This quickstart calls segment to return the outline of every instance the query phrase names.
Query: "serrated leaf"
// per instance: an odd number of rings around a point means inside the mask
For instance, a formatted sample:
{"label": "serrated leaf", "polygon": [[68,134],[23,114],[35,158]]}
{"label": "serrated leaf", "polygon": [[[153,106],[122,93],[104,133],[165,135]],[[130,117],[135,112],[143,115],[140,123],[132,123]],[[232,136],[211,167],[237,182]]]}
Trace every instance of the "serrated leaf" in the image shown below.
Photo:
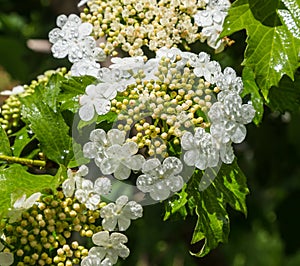
{"label": "serrated leaf", "polygon": [[263,116],[264,110],[264,103],[263,98],[260,93],[257,85],[255,79],[255,75],[251,69],[247,67],[246,66],[243,70],[242,76],[244,87],[244,89],[241,96],[243,97],[246,95],[250,94],[251,96],[251,101],[254,108],[256,112],[253,121],[257,126],[261,121]]}
{"label": "serrated leaf", "polygon": [[0,169],[0,217],[2,217],[6,214],[9,207],[11,208],[12,200],[18,198],[24,193],[28,196],[36,192],[40,192],[44,189],[49,188],[55,190],[59,183],[61,172],[60,168],[55,176],[47,175],[41,175],[31,174],[27,172],[27,168],[18,164],[14,164],[4,169]]}
{"label": "serrated leaf", "polygon": [[[274,26],[267,26],[255,18],[250,8],[248,0],[238,0],[233,3],[225,20],[222,35],[223,36],[229,35],[235,32],[245,29],[248,36],[247,39],[247,46],[244,60],[242,64],[252,69],[256,76],[256,81],[260,88],[265,99],[267,100],[268,98],[269,89],[273,86],[277,86],[281,78],[284,74],[288,75],[292,79],[293,79],[295,71],[299,65],[298,61],[300,48],[300,41],[289,31],[285,25],[279,25],[274,22]],[[273,16],[274,8],[263,8],[264,1],[260,1],[261,5],[256,7],[261,9],[259,11],[263,13],[265,17]],[[273,0],[272,6],[280,7],[280,0]]]}
{"label": "serrated leaf", "polygon": [[172,209],[167,209],[166,215],[167,219],[171,215],[181,210],[184,206],[190,209],[191,213],[195,213],[198,217],[197,223],[193,235],[191,243],[195,244],[201,241],[205,241],[200,251],[191,254],[202,257],[209,253],[211,249],[216,248],[218,244],[227,242],[229,231],[229,218],[226,209],[227,205],[229,205],[234,209],[242,212],[246,215],[247,214],[246,203],[246,197],[249,192],[247,186],[245,177],[235,160],[231,165],[223,164],[218,170],[217,168],[211,169],[212,174],[216,177],[211,180],[210,186],[200,187],[203,176],[202,171],[196,170],[190,179],[185,190],[181,200],[176,199],[172,201],[173,205],[169,204]]}
{"label": "serrated leaf", "polygon": [[282,112],[289,111],[293,112],[294,111],[298,111],[300,108],[300,76],[299,71],[295,76],[295,80],[293,81],[289,78],[286,76],[283,77],[278,86],[279,87],[272,87],[270,91],[269,97],[270,101],[269,100],[268,106],[273,110]]}
{"label": "serrated leaf", "polygon": [[27,97],[21,99],[22,104],[22,114],[29,122],[29,126],[35,134],[36,138],[39,140],[42,150],[47,158],[57,163],[67,165],[69,161],[73,156],[72,147],[72,139],[69,135],[69,128],[65,122],[61,113],[55,112],[42,100],[43,98],[42,92],[36,87],[35,93]]}
{"label": "serrated leaf", "polygon": [[236,160],[230,165],[224,163],[219,170],[218,176],[215,180],[214,184],[217,190],[221,192],[224,198],[224,202],[228,203],[232,208],[245,214],[247,214],[246,197],[249,193],[249,189],[248,189],[245,176],[239,167]]}
{"label": "serrated leaf", "polygon": [[283,9],[279,9],[278,11],[278,15],[280,16],[282,22],[288,29],[293,35],[296,38],[300,39],[300,1],[298,0],[282,0],[283,4],[284,3],[288,10]]}
{"label": "serrated leaf", "polygon": [[197,204],[196,207],[196,213],[198,217],[197,223],[194,231],[192,239],[191,244],[195,244],[202,240],[205,240],[204,244],[200,251],[196,253],[191,253],[196,256],[202,257],[208,254],[210,250],[217,247],[219,243],[223,243],[227,241],[229,232],[229,218],[221,197],[214,187],[210,186],[204,191],[195,195]]}
{"label": "serrated leaf", "polygon": [[0,124],[0,154],[5,155],[11,155],[10,143],[5,131],[4,130]]}

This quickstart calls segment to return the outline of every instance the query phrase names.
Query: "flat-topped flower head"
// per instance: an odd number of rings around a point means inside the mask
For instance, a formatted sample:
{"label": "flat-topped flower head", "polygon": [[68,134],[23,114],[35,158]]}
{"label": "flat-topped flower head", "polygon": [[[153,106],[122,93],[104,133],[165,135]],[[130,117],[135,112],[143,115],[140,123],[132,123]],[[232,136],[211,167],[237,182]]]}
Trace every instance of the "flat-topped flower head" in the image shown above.
{"label": "flat-topped flower head", "polygon": [[167,157],[162,163],[156,158],[150,159],[145,162],[142,169],[143,174],[138,177],[136,182],[138,189],[145,193],[149,193],[151,198],[158,201],[164,200],[169,197],[171,192],[177,192],[182,188],[184,183],[183,178],[179,175],[183,168],[183,164],[178,158],[174,157]]}
{"label": "flat-topped flower head", "polygon": [[114,232],[110,234],[108,231],[103,231],[96,233],[92,236],[92,240],[95,245],[98,245],[94,247],[92,247],[89,251],[88,256],[100,258],[98,259],[102,260],[109,259],[112,264],[116,263],[118,259],[118,257],[124,258],[128,257],[128,256],[130,252],[128,248],[124,245],[128,240],[126,236],[120,233]]}
{"label": "flat-topped flower head", "polygon": [[218,152],[217,148],[211,135],[202,128],[196,128],[194,136],[191,132],[186,132],[183,136],[181,140],[181,145],[182,149],[187,151],[184,154],[184,162],[189,166],[194,166],[201,170],[205,170],[207,168],[211,167],[215,167],[218,163],[219,159]]}
{"label": "flat-topped flower head", "polygon": [[128,229],[132,220],[142,217],[143,213],[142,206],[134,201],[129,201],[127,196],[123,195],[118,198],[115,203],[110,203],[102,208],[101,207],[100,214],[103,219],[102,222],[102,226],[104,230],[113,231],[117,228],[120,231],[124,231]]}

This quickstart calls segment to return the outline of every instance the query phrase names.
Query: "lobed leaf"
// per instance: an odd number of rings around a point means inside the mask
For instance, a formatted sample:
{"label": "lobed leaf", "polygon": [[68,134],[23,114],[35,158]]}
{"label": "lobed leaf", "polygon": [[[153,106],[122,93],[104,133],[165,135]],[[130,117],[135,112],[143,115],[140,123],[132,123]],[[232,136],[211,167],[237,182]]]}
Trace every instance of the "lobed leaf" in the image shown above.
{"label": "lobed leaf", "polygon": [[[249,5],[254,1],[246,0],[238,0],[233,3],[225,20],[222,36],[226,36],[238,31],[245,29],[247,34],[247,46],[244,58],[243,65],[252,69],[255,74],[257,83],[265,99],[268,100],[269,89],[273,86],[277,86],[282,76],[286,74],[293,80],[295,71],[299,65],[300,40],[296,38],[286,26],[278,22],[277,15],[273,11],[281,8],[281,2],[278,0],[267,1],[271,4],[266,9],[265,1],[259,1],[255,0],[255,9]],[[254,16],[254,10],[264,15]]]}

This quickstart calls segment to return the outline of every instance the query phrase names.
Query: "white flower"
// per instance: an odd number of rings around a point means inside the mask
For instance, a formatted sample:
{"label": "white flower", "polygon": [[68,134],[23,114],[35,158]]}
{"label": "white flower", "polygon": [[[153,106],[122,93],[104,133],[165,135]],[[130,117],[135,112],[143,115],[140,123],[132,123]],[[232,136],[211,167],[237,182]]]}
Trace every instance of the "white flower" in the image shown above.
{"label": "white flower", "polygon": [[102,129],[96,129],[92,131],[91,130],[90,137],[91,142],[87,142],[83,147],[83,153],[85,157],[90,159],[94,159],[96,165],[100,168],[101,162],[105,157],[105,153],[104,153],[107,148],[114,144],[117,144],[122,145],[125,141],[125,132],[117,129],[112,129],[107,132],[107,133]]}
{"label": "white flower", "polygon": [[219,101],[221,101],[230,93],[240,94],[242,92],[243,88],[243,83],[241,77],[237,77],[236,74],[235,70],[230,67],[226,67],[223,72],[224,73],[219,72],[216,82],[216,85],[220,88],[221,92],[217,96]]}
{"label": "white flower", "polygon": [[210,61],[210,57],[207,53],[203,52],[200,52],[198,56],[194,55],[195,56],[191,55],[189,57],[189,62],[192,67],[194,67],[194,74],[198,77],[204,77],[205,80],[211,83],[215,83],[216,77],[218,77],[221,72],[221,67],[218,62],[214,61]]}
{"label": "white flower", "polygon": [[128,242],[128,240],[126,236],[120,233],[113,232],[110,236],[108,231],[103,231],[96,233],[92,236],[92,240],[95,245],[97,245],[96,247],[92,247],[89,251],[88,257],[89,256],[96,257],[100,259],[101,260],[105,258],[109,259],[112,264],[116,263],[118,259],[118,257],[124,258],[128,257],[128,256],[130,252],[128,248],[123,244]]}
{"label": "white flower", "polygon": [[186,132],[183,136],[181,140],[181,146],[184,150],[188,150],[184,154],[184,162],[189,166],[194,166],[201,170],[203,170],[209,167],[215,167],[218,163],[219,160],[218,151],[213,140],[212,136],[208,133],[202,128],[196,128],[194,136],[190,132]]}
{"label": "white flower", "polygon": [[210,131],[213,137],[221,143],[227,143],[231,141],[235,143],[241,143],[244,139],[246,135],[246,127],[243,125],[251,122],[255,114],[255,111],[252,105],[248,104],[242,104],[242,100],[240,96],[234,93],[230,93],[224,98],[222,102],[217,102],[213,104],[208,113],[208,116],[211,122],[211,126]]}
{"label": "white flower", "polygon": [[149,192],[151,197],[155,200],[164,200],[168,198],[170,194],[170,191],[175,192],[179,191],[184,185],[183,178],[179,174],[182,170],[183,166],[181,161],[175,157],[168,157],[163,161],[163,165],[157,158],[150,159],[145,162],[142,168],[142,171],[144,174],[138,177],[136,182],[138,189],[145,193]]}
{"label": "white flower", "polygon": [[75,191],[76,187],[79,188],[81,187],[82,179],[82,177],[86,176],[88,173],[88,167],[85,165],[83,165],[79,167],[78,171],[74,171],[70,169],[67,170],[67,173],[68,179],[67,179],[62,183],[62,187],[64,195],[67,197],[72,197]]}
{"label": "white flower", "polygon": [[94,191],[99,194],[102,195],[106,195],[110,193],[112,188],[112,185],[110,179],[106,177],[100,177],[96,179],[94,185]]}
{"label": "white flower", "polygon": [[118,198],[115,203],[110,203],[102,208],[100,212],[101,217],[103,218],[102,223],[103,230],[114,231],[117,225],[119,231],[123,231],[127,230],[130,225],[132,219],[136,219],[142,216],[143,211],[142,206],[134,201],[129,201],[127,196],[123,195]]}
{"label": "white flower", "polygon": [[1,92],[0,91],[0,95],[8,96],[13,95],[17,95],[23,93],[25,90],[23,86],[19,85],[17,86],[16,86],[11,90],[5,90]]}
{"label": "white flower", "polygon": [[18,221],[17,220],[21,218],[21,216],[22,212],[28,209],[33,206],[40,197],[42,194],[39,192],[32,194],[31,196],[26,199],[26,194],[24,194],[16,200],[14,204],[12,209],[10,209],[8,215],[10,224],[11,223]]}
{"label": "white flower", "polygon": [[118,69],[122,71],[133,71],[137,69],[142,69],[144,65],[144,60],[142,56],[137,56],[133,57],[124,57],[126,58],[113,57],[111,60],[112,64],[109,67],[112,69]]}
{"label": "white flower", "polygon": [[109,259],[107,258],[102,261],[101,259],[94,255],[88,255],[88,256],[84,258],[81,262],[81,266],[111,266],[113,265]]}
{"label": "white flower", "polygon": [[213,0],[208,3],[205,10],[200,10],[195,14],[194,18],[196,26],[202,27],[201,36],[201,41],[207,40],[207,44],[218,52],[221,52],[224,48],[224,44],[222,40],[218,40],[219,36],[223,29],[223,24],[229,8],[231,3],[227,0]]}
{"label": "white flower", "polygon": [[104,175],[110,174],[114,174],[114,177],[120,180],[126,179],[130,176],[131,170],[137,171],[141,169],[143,164],[145,160],[143,156],[139,154],[135,154],[138,152],[138,145],[134,142],[129,142],[122,145],[122,146],[118,144],[114,144],[105,150],[105,157],[102,161],[100,167],[101,170]]}
{"label": "white flower", "polygon": [[70,71],[72,76],[80,76],[89,75],[97,78],[99,73],[100,67],[101,67],[99,63],[98,63],[94,60],[87,59],[83,59],[83,60],[78,61],[73,64]]}
{"label": "white flower", "polygon": [[92,181],[90,180],[84,179],[83,181],[82,179],[81,187],[75,191],[75,196],[78,200],[80,202],[84,204],[85,204],[86,207],[91,210],[95,210],[98,209],[101,198],[100,195],[97,190],[99,189],[95,188],[97,189],[94,189],[94,185]]}
{"label": "white flower", "polygon": [[62,15],[58,16],[57,21],[57,26],[60,28],[55,28],[49,32],[49,41],[54,44],[51,48],[54,57],[59,58],[63,58],[67,56],[70,62],[74,63],[82,59],[86,58],[93,59],[95,56],[96,50],[96,43],[94,38],[90,35],[92,32],[93,28],[92,24],[88,23],[82,23],[81,18],[74,14],[70,14],[68,18],[66,15]]}
{"label": "white flower", "polygon": [[86,94],[82,96],[81,96],[79,101],[81,106],[79,110],[79,114],[80,118],[84,121],[89,121],[94,117],[95,113],[95,110],[98,115],[103,115],[109,112],[110,110],[111,104],[110,100],[115,98],[116,94],[117,96],[117,92],[114,88],[110,87],[107,87],[104,83],[100,83],[96,85],[88,85],[86,88]]}
{"label": "white flower", "polygon": [[[4,248],[4,246],[0,241],[0,266],[8,266],[13,264],[14,260],[14,255],[12,253],[8,252],[1,252]],[[0,234],[1,236],[1,231]]]}
{"label": "white flower", "polygon": [[[101,68],[98,74],[98,76],[99,80],[103,82],[105,85],[107,87],[115,89],[116,91],[123,92],[126,88],[128,85],[132,84],[136,81],[135,80],[130,73],[121,69],[117,68],[111,68],[113,69],[105,68]],[[112,58],[115,59],[117,58]]]}

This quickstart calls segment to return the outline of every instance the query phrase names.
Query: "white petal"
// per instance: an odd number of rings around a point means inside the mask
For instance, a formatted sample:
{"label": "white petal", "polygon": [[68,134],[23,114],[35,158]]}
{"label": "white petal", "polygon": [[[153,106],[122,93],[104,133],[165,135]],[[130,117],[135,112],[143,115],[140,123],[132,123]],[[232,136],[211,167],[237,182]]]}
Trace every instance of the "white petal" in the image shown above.
{"label": "white petal", "polygon": [[189,132],[185,132],[181,139],[181,147],[185,150],[190,150],[195,148],[194,139],[193,134]]}
{"label": "white petal", "polygon": [[95,108],[95,109],[98,115],[102,115],[106,114],[110,111],[111,103],[109,100],[105,99],[96,99],[94,100]]}
{"label": "white petal", "polygon": [[80,118],[84,121],[88,121],[92,120],[95,114],[94,106],[91,104],[86,104],[82,106],[81,106],[79,110],[79,114]]}
{"label": "white petal", "polygon": [[126,143],[122,146],[122,151],[121,151],[122,153],[128,155],[126,156],[130,155],[133,155],[137,153],[138,151],[138,146],[135,142],[131,141]]}
{"label": "white petal", "polygon": [[151,158],[153,159],[150,159],[144,162],[146,163],[143,164],[142,171],[145,173],[154,169],[161,165],[160,161],[156,158]]}
{"label": "white petal", "polygon": [[15,209],[24,208],[24,206],[26,198],[26,194],[24,194],[16,200],[13,206]]}
{"label": "white petal", "polygon": [[124,180],[128,178],[129,178],[129,177],[131,173],[131,169],[130,169],[126,166],[122,164],[120,164],[118,168],[114,171],[114,177],[120,180]]}
{"label": "white petal", "polygon": [[199,155],[199,151],[196,149],[192,149],[194,150],[190,150],[186,152],[185,151],[184,158],[184,162],[189,166],[194,166],[196,163],[198,159]]}
{"label": "white petal", "polygon": [[101,163],[100,165],[100,169],[104,175],[106,175],[114,173],[120,164],[120,162],[118,160],[110,158],[104,158]]}
{"label": "white petal", "polygon": [[172,176],[167,180],[170,182],[169,186],[171,191],[176,192],[182,189],[182,188],[184,184],[183,178],[181,176],[177,175],[178,176]]}
{"label": "white petal", "polygon": [[90,35],[92,32],[93,28],[92,24],[91,24],[87,22],[83,23],[79,26],[78,31],[80,36],[82,37]]}
{"label": "white petal", "polygon": [[142,155],[138,154],[136,155],[129,157],[131,158],[125,159],[125,165],[127,165],[127,167],[131,169],[136,171],[141,170],[142,167],[145,161],[145,159]]}
{"label": "white petal", "polygon": [[168,169],[172,169],[172,173],[174,174],[178,174],[182,171],[183,167],[183,165],[182,163],[178,158],[171,156],[172,157],[168,157],[164,160],[163,165],[164,167]]}
{"label": "white petal", "polygon": [[111,144],[115,144],[122,145],[124,143],[125,139],[125,132],[123,131],[121,131],[117,129],[113,129],[109,130],[107,134],[107,138],[108,138]]}
{"label": "white petal", "polygon": [[0,252],[0,258],[1,266],[7,266],[12,265],[14,261],[14,257],[12,253],[6,252]]}
{"label": "white petal", "polygon": [[164,200],[168,198],[170,194],[170,189],[164,185],[166,184],[162,181],[155,184],[150,192],[150,196],[155,200],[159,201]]}
{"label": "white petal", "polygon": [[105,195],[109,194],[112,188],[111,182],[109,178],[104,177],[100,177],[95,180],[94,189],[97,193],[101,195]]}
{"label": "white petal", "polygon": [[108,245],[109,241],[109,232],[107,231],[101,231],[96,233],[92,236],[92,240],[94,244],[100,246],[104,246],[104,247]]}
{"label": "white petal", "polygon": [[83,266],[92,266],[101,265],[101,259],[95,256],[88,256],[86,257],[82,260],[80,265]]}

